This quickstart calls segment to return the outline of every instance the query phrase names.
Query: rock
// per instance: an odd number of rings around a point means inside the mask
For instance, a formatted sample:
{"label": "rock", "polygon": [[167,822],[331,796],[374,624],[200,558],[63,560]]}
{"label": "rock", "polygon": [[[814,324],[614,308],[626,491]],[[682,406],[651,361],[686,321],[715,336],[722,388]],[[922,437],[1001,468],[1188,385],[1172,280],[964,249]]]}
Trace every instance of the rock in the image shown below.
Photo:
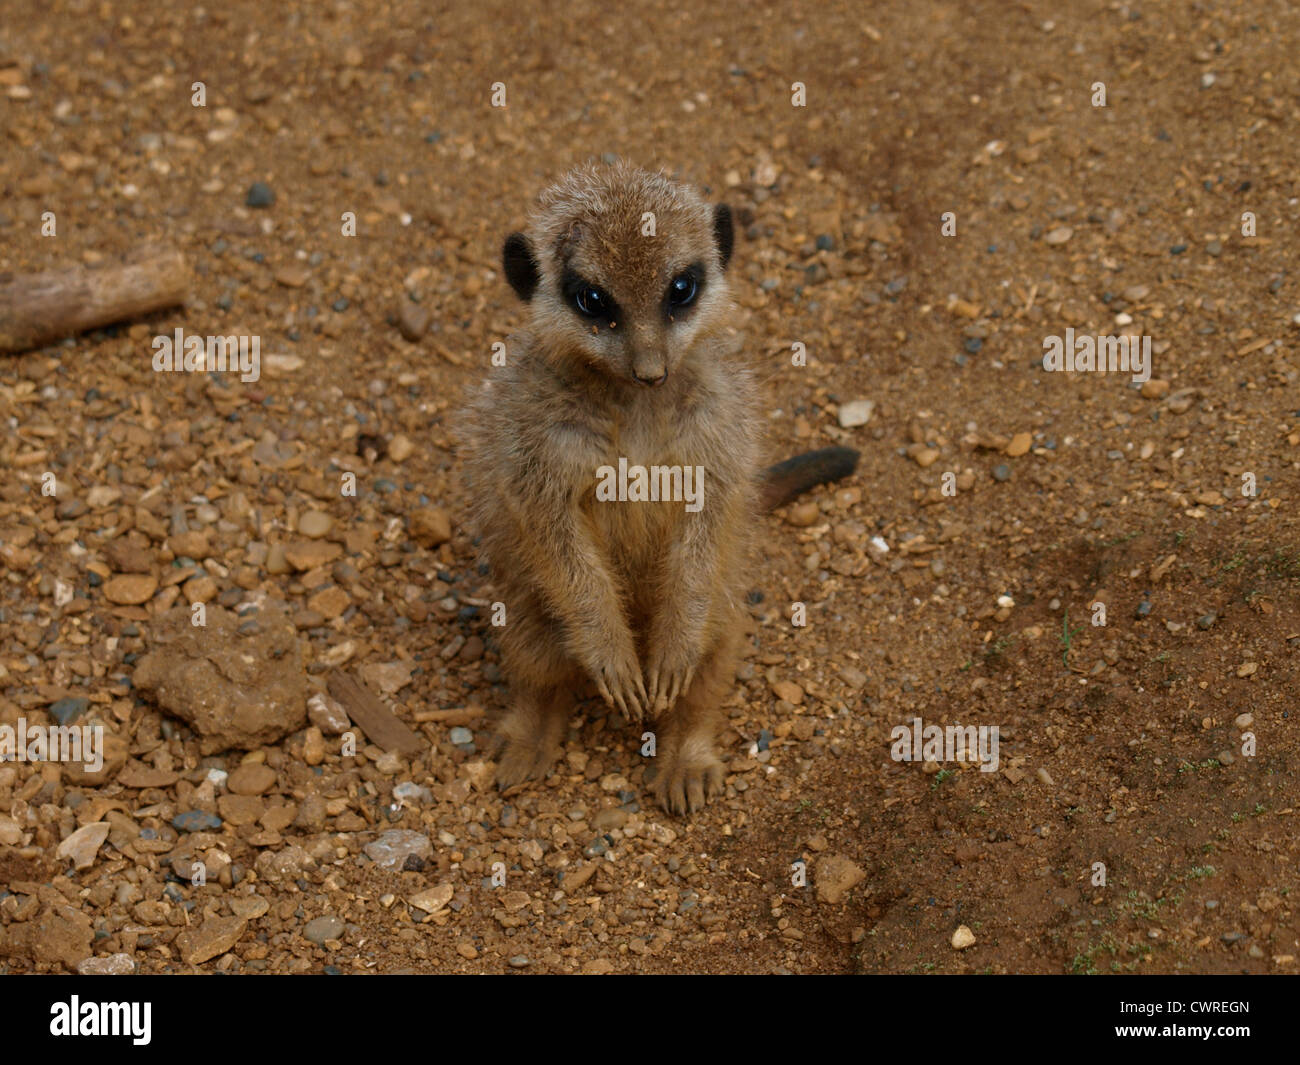
{"label": "rock", "polygon": [[1245,661],[1236,669],[1236,676],[1239,678],[1245,678],[1254,675],[1258,669],[1258,664],[1253,661]]}
{"label": "rock", "polygon": [[131,975],[135,970],[135,963],[130,956],[124,953],[118,953],[108,956],[86,958],[77,965],[77,972],[82,975]]}
{"label": "rock", "polygon": [[365,684],[383,695],[390,695],[394,694],[410,683],[415,663],[396,661],[385,663],[370,663],[360,667],[359,671]]}
{"label": "rock", "polygon": [[190,965],[200,964],[230,951],[242,935],[247,926],[247,920],[238,916],[224,917],[208,917],[201,926],[181,933],[175,938],[183,962]]}
{"label": "rock", "polygon": [[172,826],[179,831],[193,832],[200,831],[210,831],[218,829],[222,826],[222,819],[217,815],[209,812],[198,810],[192,810],[177,814],[171,821]]}
{"label": "rock", "polygon": [[875,405],[873,401],[863,399],[854,401],[841,405],[838,412],[838,424],[844,428],[853,428],[868,424]]}
{"label": "rock", "polygon": [[291,567],[298,571],[308,571],[335,561],[342,553],[342,547],[336,543],[320,541],[300,541],[284,546],[284,557]]}
{"label": "rock", "polygon": [[345,925],[342,919],[332,914],[328,914],[309,921],[303,929],[303,937],[319,946],[329,940],[340,940],[345,930]]}
{"label": "rock", "polygon": [[771,688],[778,698],[795,705],[800,705],[804,702],[805,694],[801,686],[791,681],[776,681],[771,684]]}
{"label": "rock", "polygon": [[440,508],[421,508],[412,512],[409,517],[409,528],[412,538],[419,544],[427,548],[433,548],[451,539],[451,525],[449,515]]}
{"label": "rock", "polygon": [[1163,399],[1169,393],[1171,385],[1169,381],[1163,379],[1151,378],[1143,383],[1140,390],[1140,394],[1143,398],[1155,400]]}
{"label": "rock", "polygon": [[819,505],[815,502],[810,501],[790,507],[786,519],[789,524],[796,527],[807,527],[813,525],[821,516]]}
{"label": "rock", "polygon": [[264,815],[266,808],[266,802],[258,796],[230,795],[223,795],[217,798],[217,808],[224,822],[228,822],[235,827],[258,822]]}
{"label": "rock", "polygon": [[415,445],[404,433],[396,433],[388,445],[388,455],[394,462],[404,462],[414,451]]}
{"label": "rock", "polygon": [[177,558],[185,557],[200,561],[210,557],[211,549],[208,536],[205,532],[197,530],[172,535],[167,539],[168,547]]}
{"label": "rock", "polygon": [[279,852],[264,851],[258,855],[255,864],[255,869],[259,877],[272,883],[279,883],[293,881],[299,878],[305,870],[315,866],[316,862],[302,847],[296,844],[291,844]]}
{"label": "rock", "polygon": [[1044,238],[1044,242],[1053,246],[1058,246],[1067,242],[1074,235],[1071,227],[1065,226],[1055,228],[1047,233]]}
{"label": "rock", "polygon": [[72,972],[91,955],[93,928],[89,917],[69,905],[57,904],[45,912],[39,919],[8,925],[6,939],[0,938],[0,953],[13,957],[25,958],[40,965],[60,964]]}
{"label": "rock", "polygon": [[49,706],[48,711],[61,727],[70,725],[84,714],[89,704],[88,698],[82,697],[67,697],[58,700]]}
{"label": "rock", "polygon": [[227,780],[227,788],[236,795],[251,796],[263,795],[275,785],[277,777],[274,770],[262,763],[251,762],[242,764],[232,771]]}
{"label": "rock", "polygon": [[72,784],[93,786],[106,784],[114,780],[125,765],[129,756],[129,745],[126,739],[109,726],[96,725],[103,729],[100,734],[101,744],[98,754],[99,767],[94,769],[95,759],[89,758],[89,748],[83,748],[81,761],[68,761],[63,764],[64,781]]}
{"label": "rock", "polygon": [[462,726],[457,726],[449,730],[449,739],[452,744],[459,746],[473,743],[474,737],[472,730]]}
{"label": "rock", "polygon": [[413,343],[421,339],[427,330],[430,320],[430,313],[426,308],[410,300],[404,300],[398,311],[398,327],[401,334],[405,339]]}
{"label": "rock", "polygon": [[303,760],[307,765],[312,766],[320,765],[325,757],[325,746],[321,730],[314,725],[305,730],[303,748]]}
{"label": "rock", "polygon": [[317,692],[310,697],[307,704],[308,719],[325,735],[339,735],[347,731],[351,726],[350,719],[341,704],[325,693]]}
{"label": "rock", "polygon": [[921,447],[912,456],[917,464],[923,468],[927,468],[932,465],[938,460],[941,454],[937,449],[926,447]]}
{"label": "rock", "polygon": [[865,878],[865,872],[852,860],[842,855],[837,854],[819,858],[816,864],[814,877],[818,901],[832,905],[837,905],[844,899],[848,892]]}
{"label": "rock", "polygon": [[314,539],[318,539],[326,535],[334,524],[331,516],[321,511],[311,510],[301,516],[298,523],[298,531],[304,536]]}
{"label": "rock", "polygon": [[1239,728],[1244,729],[1249,728],[1254,722],[1253,714],[1248,712],[1237,716],[1234,720],[1234,725]]}
{"label": "rock", "polygon": [[1213,610],[1197,619],[1196,623],[1198,628],[1202,630],[1208,630],[1213,626],[1217,619],[1217,615]]}
{"label": "rock", "polygon": [[265,208],[275,204],[275,194],[267,183],[259,181],[252,183],[247,192],[245,202],[246,206],[253,208]]}
{"label": "rock", "polygon": [[401,869],[410,855],[425,860],[432,856],[433,850],[431,842],[427,836],[410,830],[389,830],[364,847],[364,853],[381,868],[394,869]]}
{"label": "rock", "polygon": [[1032,434],[1028,432],[1022,432],[1014,435],[1005,450],[1005,454],[1010,457],[1018,457],[1028,453],[1032,445]]}
{"label": "rock", "polygon": [[302,288],[310,278],[310,270],[305,266],[296,263],[283,266],[275,271],[274,278],[280,285],[290,288]]}
{"label": "rock", "polygon": [[307,605],[309,609],[320,614],[323,619],[332,620],[342,615],[351,604],[351,596],[343,589],[335,584],[318,592],[308,599]]}
{"label": "rock", "polygon": [[208,605],[206,627],[192,626],[188,607],[177,608],[158,618],[150,635],[151,650],[137,661],[133,680],[135,688],[170,713],[188,722],[200,737],[200,753],[207,755],[232,748],[248,750],[273,743],[305,723],[306,684],[301,649],[293,621],[281,610],[265,607],[250,626],[220,606]]}
{"label": "rock", "polygon": [[951,938],[951,944],[954,949],[959,950],[964,950],[976,943],[976,938],[970,928],[965,925],[960,925],[954,932]]}
{"label": "rock", "polygon": [[108,837],[111,827],[109,823],[105,821],[85,825],[75,831],[62,841],[56,851],[56,858],[72,858],[75,869],[80,870],[90,867],[93,863],[100,847]]}
{"label": "rock", "polygon": [[407,900],[410,906],[427,914],[433,914],[438,912],[450,902],[454,894],[454,886],[445,883],[410,896]]}
{"label": "rock", "polygon": [[111,603],[118,605],[139,605],[148,601],[158,589],[158,578],[151,574],[124,574],[109,579],[103,586],[105,598]]}

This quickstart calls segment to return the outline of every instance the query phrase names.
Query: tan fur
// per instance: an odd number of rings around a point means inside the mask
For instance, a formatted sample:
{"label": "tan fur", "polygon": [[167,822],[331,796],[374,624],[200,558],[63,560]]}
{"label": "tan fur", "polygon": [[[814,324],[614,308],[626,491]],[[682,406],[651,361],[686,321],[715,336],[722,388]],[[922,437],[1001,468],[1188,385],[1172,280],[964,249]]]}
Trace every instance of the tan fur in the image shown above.
{"label": "tan fur", "polygon": [[[471,496],[476,524],[507,623],[497,631],[513,704],[499,729],[503,745],[497,780],[503,788],[545,773],[558,754],[573,701],[591,680],[609,703],[656,732],[657,796],[674,813],[697,809],[722,786],[722,765],[715,750],[720,702],[733,682],[750,537],[758,519],[760,414],[754,378],[735,352],[726,329],[734,311],[714,235],[713,209],[692,190],[658,175],[621,165],[579,169],[543,194],[526,233],[541,272],[527,328],[508,339],[505,367],[497,367],[469,410]],[[680,502],[598,502],[596,470],[622,458],[632,465],[702,466],[705,506],[696,514]],[[566,266],[604,288],[618,302],[620,322],[591,326],[565,303],[559,285]],[[668,320],[661,301],[673,276],[695,261],[706,265],[706,281],[689,313]],[[640,235],[646,211],[655,213],[657,236]],[[637,381],[667,371],[662,386],[650,387]]]}

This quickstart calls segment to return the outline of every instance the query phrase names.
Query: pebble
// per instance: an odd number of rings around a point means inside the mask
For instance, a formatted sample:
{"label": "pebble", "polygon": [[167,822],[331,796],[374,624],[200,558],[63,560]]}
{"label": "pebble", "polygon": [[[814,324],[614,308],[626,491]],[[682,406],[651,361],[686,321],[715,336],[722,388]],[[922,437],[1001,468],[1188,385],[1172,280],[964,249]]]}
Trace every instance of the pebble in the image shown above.
{"label": "pebble", "polygon": [[345,930],[345,925],[342,919],[329,913],[308,922],[303,929],[303,937],[319,946],[329,940],[340,940]]}
{"label": "pebble", "polygon": [[93,863],[100,847],[108,837],[111,827],[108,822],[96,822],[79,828],[60,843],[55,855],[58,859],[71,858],[76,870],[88,869]]}
{"label": "pebble", "polygon": [[388,445],[388,455],[395,462],[404,462],[414,451],[414,444],[409,437],[402,433],[396,433]]}
{"label": "pebble", "polygon": [[448,905],[454,896],[454,888],[452,884],[444,883],[410,896],[407,901],[414,908],[428,914],[437,913]]}
{"label": "pebble", "polygon": [[843,428],[855,428],[867,424],[870,419],[875,405],[873,401],[864,399],[854,401],[841,405],[838,412],[838,423]]}
{"label": "pebble", "polygon": [[969,927],[965,925],[960,925],[954,932],[951,938],[951,944],[954,949],[959,950],[964,950],[976,944],[976,937]]}
{"label": "pebble", "polygon": [[88,698],[82,697],[66,697],[58,700],[49,706],[48,711],[60,726],[66,726],[74,722],[84,714],[89,704]]}
{"label": "pebble", "polygon": [[410,513],[409,526],[411,537],[422,546],[429,548],[436,547],[451,539],[451,524],[449,514],[440,508],[421,508]]}
{"label": "pebble", "polygon": [[812,501],[798,504],[790,508],[787,515],[787,523],[796,527],[808,527],[815,523],[820,517],[821,512],[817,503]]}
{"label": "pebble", "polygon": [[77,965],[77,972],[81,975],[129,975],[135,972],[135,964],[131,956],[122,952],[106,956],[86,958]]}
{"label": "pebble", "polygon": [[449,733],[450,742],[455,745],[459,746],[471,744],[474,740],[474,736],[472,731],[466,727],[458,726],[451,729]]}
{"label": "pebble", "polygon": [[267,183],[259,181],[252,183],[247,192],[245,202],[246,206],[253,208],[267,208],[275,203],[275,194]]}
{"label": "pebble", "polygon": [[1018,457],[1024,455],[1030,450],[1032,443],[1032,434],[1027,432],[1022,432],[1014,435],[1006,448],[1005,453],[1010,457]]}
{"label": "pebble", "polygon": [[848,892],[865,878],[866,874],[860,866],[842,854],[834,854],[819,858],[815,867],[814,878],[818,900],[829,905],[837,905],[844,899]]}
{"label": "pebble", "polygon": [[1152,377],[1141,385],[1140,394],[1143,398],[1155,400],[1163,399],[1169,393],[1171,385],[1169,381]]}
{"label": "pebble", "polygon": [[1253,714],[1248,712],[1237,716],[1234,720],[1236,727],[1244,729],[1250,727],[1254,721]]}
{"label": "pebble", "polygon": [[401,869],[409,856],[424,859],[431,858],[433,851],[432,844],[428,836],[409,830],[394,829],[384,832],[380,837],[365,846],[364,853],[381,868]]}
{"label": "pebble", "polygon": [[917,464],[923,468],[927,468],[932,465],[937,461],[941,454],[937,449],[923,447],[916,450],[912,456]]}
{"label": "pebble", "polygon": [[107,581],[103,587],[105,598],[111,603],[118,605],[140,605],[150,600],[158,588],[158,578],[151,574],[132,573],[116,576]]}
{"label": "pebble", "polygon": [[999,482],[1005,482],[1009,480],[1011,476],[1011,468],[1005,464],[1000,464],[995,466],[992,472],[993,478]]}
{"label": "pebble", "polygon": [[298,531],[303,535],[312,539],[319,539],[325,536],[330,530],[333,524],[333,520],[331,516],[320,511],[313,510],[307,512],[300,517],[298,524]]}
{"label": "pebble", "polygon": [[219,829],[222,825],[222,819],[215,814],[198,810],[184,812],[177,815],[171,821],[172,826],[180,831],[193,832],[213,830]]}
{"label": "pebble", "polygon": [[1198,618],[1196,623],[1198,628],[1205,630],[1209,630],[1215,623],[1217,619],[1217,614],[1213,610]]}
{"label": "pebble", "polygon": [[421,339],[427,330],[431,317],[429,311],[421,305],[409,300],[403,300],[398,312],[398,325],[399,331],[404,338],[413,343]]}
{"label": "pebble", "polygon": [[313,725],[304,731],[303,754],[303,760],[307,765],[312,766],[320,765],[325,759],[325,746],[322,731]]}
{"label": "pebble", "polygon": [[1054,228],[1045,235],[1044,240],[1048,245],[1056,246],[1061,245],[1070,240],[1073,234],[1073,228],[1066,226]]}
{"label": "pebble", "polygon": [[529,958],[523,955],[511,956],[508,963],[511,968],[516,969],[522,969],[526,968],[531,964]]}
{"label": "pebble", "polygon": [[235,794],[249,796],[263,795],[276,784],[276,775],[274,770],[264,764],[254,762],[242,764],[230,773],[227,782],[229,790]]}

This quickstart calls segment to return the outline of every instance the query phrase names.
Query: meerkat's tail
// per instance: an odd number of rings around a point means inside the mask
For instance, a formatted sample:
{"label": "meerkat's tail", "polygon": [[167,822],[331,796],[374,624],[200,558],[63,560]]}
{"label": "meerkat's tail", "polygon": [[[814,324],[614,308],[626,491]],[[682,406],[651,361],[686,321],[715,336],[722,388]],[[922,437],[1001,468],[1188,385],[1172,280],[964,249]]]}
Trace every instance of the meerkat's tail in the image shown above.
{"label": "meerkat's tail", "polygon": [[812,487],[849,476],[855,469],[861,453],[853,449],[844,447],[828,447],[799,455],[769,467],[765,472],[762,480],[760,500],[764,512],[770,511],[791,501]]}

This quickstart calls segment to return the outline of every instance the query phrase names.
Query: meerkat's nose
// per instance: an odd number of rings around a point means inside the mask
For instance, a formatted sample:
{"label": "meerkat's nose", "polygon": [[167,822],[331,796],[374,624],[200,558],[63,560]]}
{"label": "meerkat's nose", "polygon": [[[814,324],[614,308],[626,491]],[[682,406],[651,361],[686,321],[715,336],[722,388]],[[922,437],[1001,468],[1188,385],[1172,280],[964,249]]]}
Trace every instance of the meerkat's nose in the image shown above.
{"label": "meerkat's nose", "polygon": [[634,375],[637,381],[642,384],[652,388],[662,385],[668,375],[666,370],[656,378],[644,377],[634,371]]}

